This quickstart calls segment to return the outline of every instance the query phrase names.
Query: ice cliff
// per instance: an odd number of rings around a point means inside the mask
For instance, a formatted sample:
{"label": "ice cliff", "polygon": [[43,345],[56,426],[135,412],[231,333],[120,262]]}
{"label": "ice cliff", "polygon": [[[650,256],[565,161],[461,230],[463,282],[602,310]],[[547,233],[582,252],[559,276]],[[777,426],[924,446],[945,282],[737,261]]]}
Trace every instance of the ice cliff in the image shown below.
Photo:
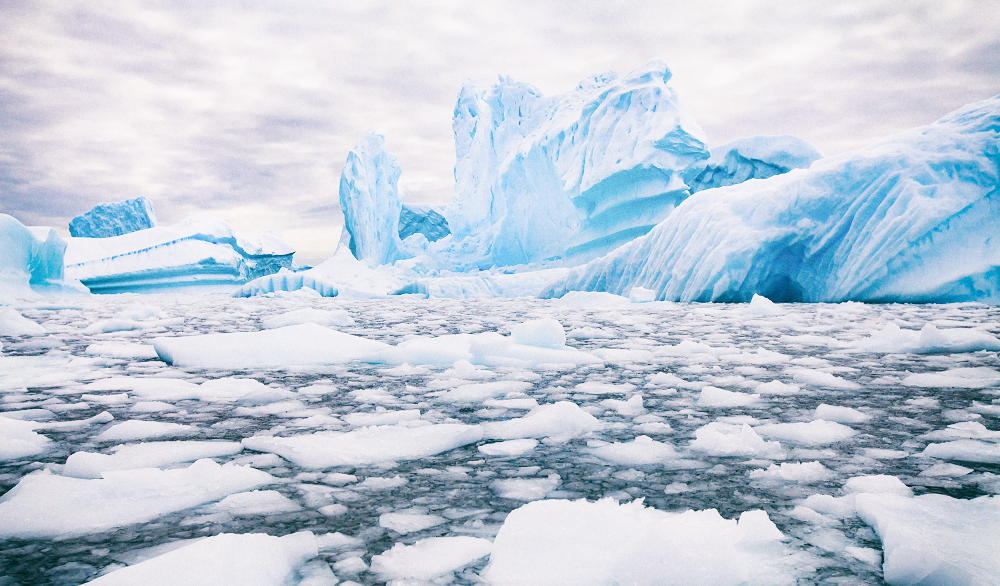
{"label": "ice cliff", "polygon": [[535,87],[503,77],[486,91],[468,80],[458,96],[453,122],[456,150],[456,194],[444,213],[453,236],[433,250],[450,259],[454,266],[480,267],[521,265],[569,257],[590,259],[649,231],[689,195],[689,186],[703,169],[709,154],[701,128],[681,108],[674,90],[667,84],[672,75],[664,63],[655,60],[621,78],[612,73],[593,76],[565,95],[546,97]]}
{"label": "ice cliff", "polygon": [[397,184],[401,171],[395,157],[386,150],[384,137],[370,130],[349,153],[342,173],[339,190],[339,197],[345,220],[343,239],[357,259],[372,267],[384,264],[390,264],[401,257],[400,250],[401,242],[398,228],[401,208],[400,196]]}
{"label": "ice cliff", "polygon": [[815,161],[820,159],[824,156],[806,141],[790,135],[757,136],[738,139],[711,149],[711,155],[705,168],[694,181],[691,189],[692,193],[706,189],[738,184],[751,179],[760,179],[786,173],[793,169],[807,168]]}
{"label": "ice cliff", "polygon": [[146,198],[141,196],[137,198],[116,203],[103,203],[96,206],[86,213],[75,217],[69,223],[70,236],[77,237],[100,238],[113,237],[158,226],[152,203]]}
{"label": "ice cliff", "polygon": [[110,238],[69,238],[65,256],[66,274],[81,281],[95,293],[146,292],[175,289],[233,291],[248,280],[274,273],[283,268],[291,268],[294,250],[273,230],[250,236],[237,236],[226,222],[206,214],[198,214],[171,226],[159,226]]}
{"label": "ice cliff", "polygon": [[32,296],[38,292],[87,292],[80,284],[64,277],[63,262],[67,244],[51,227],[26,227],[13,217],[5,214],[0,214],[0,304],[15,298]]}
{"label": "ice cliff", "polygon": [[557,297],[574,290],[625,293],[637,286],[655,290],[659,299],[685,301],[749,301],[754,292],[781,301],[949,302],[975,300],[1000,304],[1000,221],[1000,96],[961,108],[932,124],[884,139],[865,148],[818,161],[806,170],[796,170],[769,179],[703,191],[691,196],[649,234],[575,270],[546,288],[544,296]]}

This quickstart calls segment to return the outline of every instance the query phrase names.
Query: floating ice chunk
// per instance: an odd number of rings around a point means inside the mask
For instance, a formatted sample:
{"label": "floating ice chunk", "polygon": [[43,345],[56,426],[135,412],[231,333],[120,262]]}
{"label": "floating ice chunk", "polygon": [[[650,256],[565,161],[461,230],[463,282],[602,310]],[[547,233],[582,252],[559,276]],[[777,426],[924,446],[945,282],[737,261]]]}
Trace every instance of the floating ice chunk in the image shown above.
{"label": "floating ice chunk", "polygon": [[104,532],[113,528],[151,521],[159,516],[217,500],[227,495],[273,483],[275,479],[267,473],[248,467],[228,464],[222,466],[204,458],[183,469],[162,470],[151,468],[105,472],[103,479],[82,479],[56,475],[43,471],[27,475],[5,495],[0,503],[0,537],[17,538],[46,538]]}
{"label": "floating ice chunk", "polygon": [[994,584],[1000,573],[1000,526],[1000,496],[982,497],[970,500],[955,499],[944,495],[930,494],[909,498],[892,494],[865,494],[857,496],[856,503],[859,516],[875,530],[882,542],[884,557],[883,573],[885,581],[892,586],[943,584],[962,586]]}
{"label": "floating ice chunk", "polygon": [[753,470],[748,473],[748,477],[752,479],[764,479],[789,481],[803,483],[811,483],[826,480],[832,476],[832,472],[818,461],[801,463],[783,463],[779,465],[771,464],[766,470],[762,469]]}
{"label": "floating ice chunk", "polygon": [[723,519],[715,509],[672,513],[644,507],[640,500],[621,505],[610,498],[595,502],[556,500],[544,500],[526,504],[508,515],[496,538],[489,564],[482,576],[494,586],[526,586],[631,584],[636,586],[710,584],[719,586],[791,584],[810,570],[796,568],[806,566],[781,543],[782,535],[763,511],[746,512],[738,521]]}
{"label": "floating ice chunk", "polygon": [[787,371],[793,375],[793,381],[812,386],[849,390],[858,390],[862,386],[852,381],[850,381],[827,372],[806,368],[792,368]]}
{"label": "floating ice chunk", "polygon": [[535,449],[538,445],[538,441],[534,439],[516,439],[512,440],[489,443],[479,446],[478,450],[482,453],[490,456],[511,457],[519,456],[527,453]]}
{"label": "floating ice chunk", "polygon": [[850,478],[843,487],[844,493],[887,493],[907,497],[913,496],[913,492],[911,488],[905,485],[899,478],[889,475],[867,475]]}
{"label": "floating ice chunk", "polygon": [[949,425],[946,429],[932,431],[920,436],[920,439],[924,440],[939,441],[944,440],[967,439],[1000,440],[1000,431],[994,431],[987,428],[981,423],[974,421],[966,421]]}
{"label": "floating ice chunk", "polygon": [[784,459],[784,453],[779,442],[775,441],[768,442],[762,438],[747,424],[740,425],[717,422],[712,422],[695,430],[696,439],[689,444],[689,448],[715,456],[753,456],[767,458]]}
{"label": "floating ice chunk", "polygon": [[771,365],[787,363],[792,359],[789,356],[762,348],[758,348],[757,352],[743,352],[739,354],[726,354],[719,357],[723,360],[754,365]]}
{"label": "floating ice chunk", "polygon": [[861,423],[870,419],[870,415],[849,407],[835,406],[824,404],[820,404],[815,410],[814,415],[816,419],[845,424],[854,423]]}
{"label": "floating ice chunk", "polygon": [[636,387],[630,383],[624,383],[618,384],[593,381],[589,381],[575,385],[574,392],[595,395],[622,394],[627,394],[635,390]]}
{"label": "floating ice chunk", "polygon": [[468,536],[447,536],[423,539],[410,546],[398,542],[388,551],[372,557],[371,569],[378,577],[380,581],[397,580],[401,583],[410,583],[406,580],[431,580],[458,570],[472,562],[490,554],[493,544],[487,539]]}
{"label": "floating ice chunk", "polygon": [[606,399],[601,401],[601,406],[613,410],[619,414],[625,416],[630,417],[639,415],[645,412],[642,395],[635,395],[625,401],[614,399]]}
{"label": "floating ice chunk", "polygon": [[926,388],[967,388],[976,389],[993,387],[1000,385],[1000,372],[990,368],[982,367],[958,368],[937,372],[929,372],[909,375],[903,379],[902,383],[908,386]]}
{"label": "floating ice chunk", "polygon": [[68,456],[62,475],[80,478],[101,478],[103,473],[107,471],[166,466],[172,464],[193,461],[204,458],[209,458],[238,454],[243,448],[238,442],[218,441],[166,441],[117,446],[111,449],[112,454],[104,454],[88,452],[76,452]]}
{"label": "floating ice chunk", "polygon": [[352,326],[356,324],[346,310],[324,310],[316,308],[307,307],[264,319],[261,323],[265,329],[273,329],[308,323],[312,323],[323,326]]}
{"label": "floating ice chunk", "polygon": [[363,359],[389,347],[387,344],[343,333],[314,324],[307,323],[298,325],[257,332],[245,332],[176,337],[160,337],[153,340],[157,354],[166,362],[176,366],[227,369],[279,367],[294,365],[321,364],[333,364]]}
{"label": "floating ice chunk", "polygon": [[760,401],[760,396],[757,394],[751,394],[729,391],[711,386],[706,386],[702,388],[697,404],[699,407],[741,407],[753,405]]}
{"label": "floating ice chunk", "polygon": [[529,320],[517,325],[511,331],[511,339],[515,343],[546,348],[561,348],[565,346],[566,337],[561,324],[554,319],[546,318],[547,319]]}
{"label": "floating ice chunk", "polygon": [[137,420],[129,420],[110,427],[97,435],[95,439],[99,441],[134,441],[139,440],[199,434],[200,430],[196,426],[175,423]]}
{"label": "floating ice chunk", "polygon": [[530,383],[519,381],[499,381],[486,383],[477,383],[461,385],[452,390],[443,393],[437,396],[435,400],[454,403],[465,402],[482,402],[488,399],[506,395],[513,392],[521,392],[529,390],[534,386]]}
{"label": "floating ice chunk", "polygon": [[0,462],[20,459],[39,454],[47,450],[51,441],[46,437],[34,431],[39,425],[33,422],[18,420],[0,416]]}
{"label": "floating ice chunk", "polygon": [[797,385],[784,383],[776,380],[758,385],[754,389],[755,393],[762,395],[792,395],[800,392],[801,388]]}
{"label": "floating ice chunk", "polygon": [[404,410],[387,410],[382,408],[374,412],[357,412],[345,414],[342,419],[353,427],[359,427],[376,425],[394,425],[406,421],[414,421],[420,419],[420,409]]}
{"label": "floating ice chunk", "polygon": [[826,515],[831,515],[842,518],[853,516],[856,512],[855,505],[855,494],[852,493],[842,497],[836,497],[829,495],[811,495],[802,501],[803,506],[816,512]]}
{"label": "floating ice chunk", "polygon": [[278,537],[264,534],[221,534],[206,538],[137,564],[120,569],[88,582],[86,586],[133,586],[139,584],[146,586],[206,585],[221,586],[283,586],[290,583],[296,578],[297,570],[317,555],[316,540],[310,531]]}
{"label": "floating ice chunk", "polygon": [[551,474],[545,478],[513,478],[497,480],[490,483],[492,490],[500,497],[514,500],[529,501],[543,499],[560,485],[561,480],[558,474]]}
{"label": "floating ice chunk", "polygon": [[570,291],[555,301],[557,304],[569,307],[583,308],[592,307],[610,307],[627,305],[631,303],[627,297],[604,292],[578,291]]}
{"label": "floating ice chunk", "polygon": [[605,424],[572,402],[562,401],[552,404],[542,405],[532,410],[523,417],[505,421],[482,423],[484,437],[495,439],[510,439],[533,438],[586,433],[602,429]]}
{"label": "floating ice chunk", "polygon": [[167,314],[159,307],[151,305],[135,304],[127,307],[115,313],[113,317],[117,319],[136,320],[150,320],[154,319],[159,320],[167,319]]}
{"label": "floating ice chunk", "polygon": [[938,477],[960,477],[973,472],[973,469],[953,464],[945,463],[938,463],[920,472],[918,476],[937,478]]}
{"label": "floating ice chunk", "polygon": [[124,359],[156,359],[158,356],[153,346],[148,344],[112,343],[103,343],[88,345],[83,353],[89,355],[93,355]]}
{"label": "floating ice chunk", "polygon": [[934,324],[926,323],[919,332],[911,330],[902,330],[897,324],[890,322],[883,329],[873,332],[870,337],[859,342],[857,347],[870,352],[899,353],[946,353],[973,352],[983,350],[1000,350],[1000,340],[990,334],[970,328],[938,329]]}
{"label": "floating ice chunk", "polygon": [[32,336],[45,334],[48,331],[41,325],[24,317],[14,308],[4,306],[0,308],[0,336]]}
{"label": "floating ice chunk", "polygon": [[629,291],[629,301],[632,303],[646,303],[656,301],[656,291],[642,287],[635,286]]}
{"label": "floating ice chunk", "polygon": [[671,444],[658,442],[647,436],[641,435],[630,442],[607,444],[588,450],[591,454],[603,460],[614,464],[626,466],[648,465],[655,464],[677,459],[677,455]]}
{"label": "floating ice chunk", "polygon": [[302,510],[301,506],[275,490],[257,490],[249,492],[242,492],[229,495],[211,507],[214,510],[227,513],[237,517],[247,517],[295,512]]}
{"label": "floating ice chunk", "polygon": [[391,490],[406,485],[409,481],[405,478],[396,475],[391,478],[370,476],[360,483],[352,487],[358,490],[376,491],[387,490]]}
{"label": "floating ice chunk", "polygon": [[611,339],[619,337],[613,332],[602,328],[586,327],[579,327],[581,328],[576,328],[567,333],[567,338],[576,339]]}
{"label": "floating ice chunk", "polygon": [[319,276],[283,270],[274,274],[259,277],[242,285],[240,289],[235,292],[233,297],[284,296],[291,296],[295,294],[322,297],[336,297],[341,292],[338,286]]}
{"label": "floating ice chunk", "polygon": [[778,316],[785,315],[787,312],[769,299],[755,293],[752,297],[750,302],[745,311],[748,315],[759,316]]}
{"label": "floating ice chunk", "polygon": [[508,409],[532,409],[538,406],[538,402],[534,398],[528,397],[518,393],[509,393],[502,399],[489,399],[483,402],[483,405],[487,407],[494,407]]}
{"label": "floating ice chunk", "polygon": [[963,439],[941,443],[933,443],[926,446],[922,453],[925,456],[949,460],[981,463],[1000,464],[1000,443],[991,443],[970,439]]}
{"label": "floating ice chunk", "polygon": [[447,522],[445,518],[438,515],[411,513],[385,513],[380,516],[378,522],[379,526],[403,535],[424,530]]}
{"label": "floating ice chunk", "polygon": [[807,423],[803,422],[768,424],[755,427],[755,431],[765,437],[773,438],[793,443],[812,446],[829,444],[843,441],[857,434],[854,429],[839,423],[820,420],[815,420]]}
{"label": "floating ice chunk", "polygon": [[482,427],[457,424],[433,424],[417,427],[387,426],[367,427],[345,433],[318,433],[285,437],[251,437],[243,440],[243,446],[251,450],[275,453],[305,468],[321,469],[344,465],[367,465],[383,462],[413,460],[426,457],[480,441],[483,437]]}
{"label": "floating ice chunk", "polygon": [[672,373],[658,372],[650,377],[646,386],[663,387],[687,386],[688,382]]}
{"label": "floating ice chunk", "polygon": [[[479,334],[460,334],[435,337],[418,336],[404,341],[394,346],[374,354],[364,360],[372,362],[391,364],[452,364],[460,360],[487,366],[508,366],[528,368],[544,364],[572,364],[577,365],[601,363],[600,359],[589,353],[566,346],[556,347],[546,347],[517,343],[510,337],[491,332]],[[550,333],[554,338],[555,332]]]}

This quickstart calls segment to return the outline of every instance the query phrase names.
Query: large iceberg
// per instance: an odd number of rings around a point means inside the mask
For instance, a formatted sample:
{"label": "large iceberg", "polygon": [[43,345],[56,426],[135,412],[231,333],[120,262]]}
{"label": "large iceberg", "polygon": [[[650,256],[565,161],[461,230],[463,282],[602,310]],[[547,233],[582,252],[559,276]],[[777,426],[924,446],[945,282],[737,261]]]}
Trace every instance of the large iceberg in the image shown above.
{"label": "large iceberg", "polygon": [[667,84],[672,74],[662,61],[653,61],[620,79],[612,72],[591,77],[567,94],[545,98],[535,87],[506,78],[485,91],[467,80],[458,97],[453,123],[456,146],[456,194],[444,213],[454,237],[436,249],[458,266],[485,268],[529,264],[551,259],[592,258],[649,231],[689,195],[689,186],[703,169],[709,154],[701,128],[681,108],[674,90]]}
{"label": "large iceberg", "polygon": [[901,302],[1000,301],[1000,224],[997,211],[1000,194],[1000,96],[963,107],[934,123],[884,139],[861,150],[819,160],[808,169],[701,192],[690,197],[650,233],[586,265],[574,269],[546,289],[543,296],[558,297],[573,290],[626,293],[638,285],[656,291],[658,300],[748,302],[755,293],[780,301],[838,302],[850,300],[873,302]]}
{"label": "large iceberg", "polygon": [[152,203],[146,198],[141,196],[137,198],[116,203],[102,203],[96,206],[86,213],[75,217],[69,222],[69,230],[72,237],[104,238],[117,236],[158,226]]}
{"label": "large iceberg", "polygon": [[67,276],[81,281],[95,293],[146,292],[178,289],[232,292],[251,279],[291,268],[294,250],[273,230],[249,236],[237,236],[226,222],[206,214],[198,214],[171,226],[159,226],[110,238],[69,238],[65,258]]}
{"label": "large iceberg", "polygon": [[67,244],[54,229],[46,227],[27,227],[11,216],[0,213],[0,303],[19,297],[30,297],[40,292],[87,292],[79,283],[65,278],[63,262]]}
{"label": "large iceberg", "polygon": [[824,156],[809,143],[799,138],[789,135],[757,136],[738,139],[711,149],[711,156],[705,168],[695,180],[691,188],[692,193],[706,189],[738,184],[751,179],[761,179],[789,172],[793,169],[807,168],[815,161],[820,159]]}
{"label": "large iceberg", "polygon": [[401,257],[400,250],[401,243],[398,226],[400,215],[401,203],[397,184],[401,171],[396,158],[386,150],[384,137],[370,130],[349,153],[340,179],[339,198],[345,221],[343,236],[355,258],[372,267],[384,264],[390,264]]}

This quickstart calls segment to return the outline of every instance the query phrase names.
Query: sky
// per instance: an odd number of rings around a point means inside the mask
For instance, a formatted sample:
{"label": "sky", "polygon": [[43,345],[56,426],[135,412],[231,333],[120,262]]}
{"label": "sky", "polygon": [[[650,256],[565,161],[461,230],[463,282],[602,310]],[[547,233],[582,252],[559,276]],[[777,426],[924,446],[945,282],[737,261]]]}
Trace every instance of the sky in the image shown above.
{"label": "sky", "polygon": [[407,202],[445,204],[453,197],[454,150],[451,120],[457,94],[466,78],[488,87],[500,73],[537,86],[546,96],[570,91],[585,77],[611,69],[623,74],[654,58],[667,62],[683,107],[697,119],[713,146],[742,136],[792,134],[808,140],[827,156],[858,148],[880,137],[928,123],[965,104],[1000,94],[1000,5],[994,0],[698,1],[453,1],[97,2],[0,0],[0,210],[28,225],[50,225],[66,236],[68,220],[98,203],[145,196],[153,201],[160,224],[171,224],[202,211],[227,220],[238,233],[277,229],[295,249],[298,263],[316,264],[334,253],[343,221],[338,202],[339,177],[348,152],[370,127],[381,133],[402,167],[401,189]]}

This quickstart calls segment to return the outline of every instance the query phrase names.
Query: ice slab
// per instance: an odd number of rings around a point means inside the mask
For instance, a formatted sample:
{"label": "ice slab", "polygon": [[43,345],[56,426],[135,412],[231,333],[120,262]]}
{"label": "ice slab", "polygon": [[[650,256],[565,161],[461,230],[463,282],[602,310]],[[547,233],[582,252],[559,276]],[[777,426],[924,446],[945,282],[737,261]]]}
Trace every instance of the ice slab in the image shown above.
{"label": "ice slab", "polygon": [[222,512],[238,517],[249,517],[263,515],[271,515],[301,511],[303,507],[275,490],[254,490],[256,491],[233,493],[210,507],[214,511]]}
{"label": "ice slab", "polygon": [[323,326],[352,326],[356,324],[346,310],[325,310],[316,308],[306,307],[263,319],[262,326],[266,329],[273,329],[308,323],[312,323]]}
{"label": "ice slab", "polygon": [[858,433],[853,428],[836,422],[819,420],[808,422],[796,422],[761,425],[754,428],[757,433],[764,437],[777,439],[795,444],[799,444],[811,446],[831,444],[849,439]]}
{"label": "ice slab", "polygon": [[23,477],[16,486],[0,498],[0,538],[46,538],[104,532],[116,528],[150,521],[163,515],[220,499],[232,493],[255,488],[275,482],[271,475],[249,467],[230,464],[221,465],[205,458],[185,468],[165,470],[150,468],[104,472],[102,479],[84,479],[55,475],[43,470]]}
{"label": "ice slab", "polygon": [[411,513],[384,513],[379,518],[379,526],[403,535],[424,530],[425,529],[445,523],[446,519],[438,515]]}
{"label": "ice slab", "polygon": [[745,511],[738,521],[724,519],[714,509],[671,513],[644,507],[641,499],[624,505],[608,498],[596,502],[556,500],[535,501],[522,506],[508,515],[495,540],[489,563],[482,576],[494,586],[596,586],[608,584],[657,585],[759,585],[794,584],[799,576],[809,573],[807,568],[796,569],[796,564],[804,561],[791,554],[781,541],[783,536],[763,511]]}
{"label": "ice slab", "polygon": [[869,338],[859,341],[858,347],[869,352],[902,353],[918,353],[922,354],[941,353],[975,352],[981,350],[1000,351],[1000,340],[994,336],[973,328],[957,328],[939,329],[933,324],[925,324],[919,331],[901,329],[896,323],[889,323],[883,329],[873,332]]}
{"label": "ice slab", "polygon": [[926,456],[949,460],[995,464],[1000,464],[1000,443],[987,442],[971,439],[963,439],[940,443],[930,443],[921,453]]}
{"label": "ice slab", "polygon": [[243,446],[251,450],[275,453],[305,468],[322,469],[343,465],[368,465],[378,463],[419,459],[477,442],[483,438],[483,430],[478,426],[455,424],[432,424],[418,427],[392,426],[372,426],[344,433],[318,433],[285,437],[270,437],[260,436],[243,439]]}
{"label": "ice slab", "polygon": [[502,421],[485,423],[481,425],[485,437],[493,439],[502,439],[506,440],[583,434],[603,429],[604,423],[572,402],[560,401],[553,404],[542,405],[533,409],[524,417]]}
{"label": "ice slab", "polygon": [[965,586],[994,584],[1000,574],[1000,498],[996,496],[963,500],[935,494],[927,494],[911,498],[890,494],[862,494],[855,497],[858,515],[875,530],[881,540],[884,554],[883,574],[886,582],[892,586],[908,586],[938,584]]}
{"label": "ice slab", "polygon": [[238,442],[218,441],[165,441],[115,446],[109,454],[87,452],[76,452],[68,456],[62,475],[80,478],[101,478],[103,473],[109,471],[153,467],[157,468],[177,463],[193,461],[200,459],[232,455],[242,451],[242,446]]}
{"label": "ice slab", "polygon": [[618,442],[591,448],[589,452],[600,459],[610,463],[625,466],[650,465],[677,459],[677,455],[672,445],[654,440],[647,436],[640,435],[630,442]]}
{"label": "ice slab", "polygon": [[130,441],[168,437],[195,435],[201,432],[196,426],[178,423],[140,420],[129,420],[111,426],[97,435],[95,439],[99,441]]}
{"label": "ice slab", "polygon": [[34,431],[40,425],[33,422],[14,419],[8,417],[0,416],[0,462],[15,460],[25,458],[39,454],[47,450],[51,443],[48,438]]}
{"label": "ice slab", "polygon": [[139,584],[146,586],[208,585],[217,586],[283,586],[295,580],[298,570],[309,560],[318,556],[316,540],[311,532],[302,532],[279,537],[258,533],[236,534],[225,533],[209,537],[134,565],[119,569],[87,583],[86,586],[133,586]]}
{"label": "ice slab", "polygon": [[397,580],[404,584],[408,580],[433,580],[460,569],[474,561],[490,554],[493,544],[487,539],[468,536],[447,536],[422,539],[411,545],[397,543],[389,550],[372,558],[371,569],[382,581]]}
{"label": "ice slab", "polygon": [[695,430],[696,439],[688,444],[691,449],[715,456],[739,456],[783,459],[785,454],[779,441],[766,441],[747,424],[733,424],[721,422],[711,422]]}
{"label": "ice slab", "polygon": [[802,483],[811,483],[823,481],[831,477],[833,473],[818,461],[801,463],[790,463],[784,462],[779,465],[772,464],[766,469],[751,470],[747,476],[752,479],[788,481]]}
{"label": "ice slab", "polygon": [[0,307],[0,336],[29,336],[44,335],[47,331],[43,326],[33,321],[23,317],[17,310],[12,307]]}

